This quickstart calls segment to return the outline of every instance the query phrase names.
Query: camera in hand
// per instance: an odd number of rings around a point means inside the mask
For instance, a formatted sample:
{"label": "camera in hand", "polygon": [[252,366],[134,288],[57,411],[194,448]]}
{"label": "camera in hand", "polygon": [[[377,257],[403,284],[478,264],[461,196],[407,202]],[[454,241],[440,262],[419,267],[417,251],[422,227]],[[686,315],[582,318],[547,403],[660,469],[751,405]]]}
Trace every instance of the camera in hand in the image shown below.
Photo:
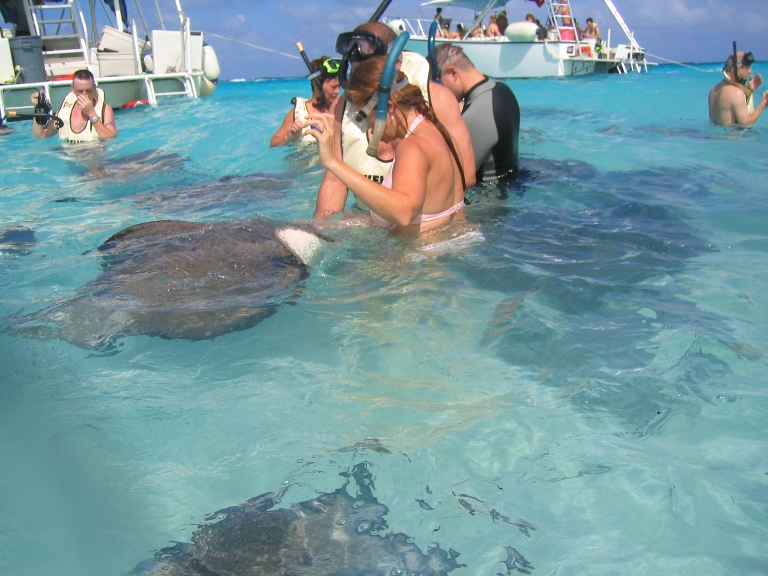
{"label": "camera in hand", "polygon": [[48,116],[51,112],[52,108],[50,104],[47,100],[45,96],[45,91],[41,90],[38,94],[38,101],[33,112],[37,115],[44,115],[35,118],[35,122],[43,126],[47,124],[49,120]]}

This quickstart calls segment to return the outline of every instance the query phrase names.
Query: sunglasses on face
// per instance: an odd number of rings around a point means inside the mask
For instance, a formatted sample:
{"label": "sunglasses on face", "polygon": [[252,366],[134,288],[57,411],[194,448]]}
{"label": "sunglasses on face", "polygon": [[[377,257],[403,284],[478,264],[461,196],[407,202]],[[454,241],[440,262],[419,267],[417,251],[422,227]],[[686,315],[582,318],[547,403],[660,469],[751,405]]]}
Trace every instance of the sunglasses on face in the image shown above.
{"label": "sunglasses on face", "polygon": [[348,57],[350,61],[357,62],[365,60],[373,56],[388,54],[388,45],[379,38],[370,33],[362,32],[345,32],[338,36],[335,49],[339,53]]}

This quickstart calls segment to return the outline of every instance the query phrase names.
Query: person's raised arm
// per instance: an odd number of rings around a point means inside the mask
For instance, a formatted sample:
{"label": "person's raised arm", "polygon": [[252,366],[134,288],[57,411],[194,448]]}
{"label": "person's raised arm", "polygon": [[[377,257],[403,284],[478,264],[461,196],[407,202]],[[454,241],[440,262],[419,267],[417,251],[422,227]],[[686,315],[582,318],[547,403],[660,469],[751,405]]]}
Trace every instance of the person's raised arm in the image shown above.
{"label": "person's raised arm", "polygon": [[[57,129],[54,120],[50,120],[46,125],[41,125],[34,121],[32,123],[33,137],[39,139],[47,138],[57,133]],[[31,95],[31,101],[35,107],[37,106],[40,92],[36,92]]]}
{"label": "person's raised arm", "polygon": [[105,105],[103,115],[104,113],[104,117],[93,125],[98,135],[103,138],[114,138],[117,134],[117,127],[116,127],[113,109],[110,105]]}
{"label": "person's raised arm", "polygon": [[394,169],[392,188],[387,188],[367,178],[342,162],[334,152],[335,129],[332,115],[312,115],[307,118],[314,126],[310,133],[317,139],[320,162],[328,171],[333,173],[344,186],[354,192],[373,211],[391,223],[403,226],[410,224],[422,210],[426,193],[428,162],[416,141],[401,140],[398,157]]}
{"label": "person's raised arm", "polygon": [[[343,212],[346,204],[348,193],[348,187],[331,171],[326,169],[326,173],[320,186],[316,202],[316,209],[313,218],[321,220],[326,219],[334,214]],[[335,157],[340,161],[342,157],[341,144],[341,123],[346,99],[342,96],[336,100],[332,113],[333,122],[329,122],[333,129],[332,149]]]}
{"label": "person's raised arm", "polygon": [[453,139],[454,143],[461,158],[466,181],[466,187],[469,188],[476,183],[475,164],[475,155],[469,130],[462,117],[458,102],[452,92],[446,87],[431,81],[429,87],[431,104],[439,121],[446,129]]}
{"label": "person's raised arm", "polygon": [[289,110],[280,126],[270,140],[270,147],[277,147],[290,144],[301,129],[301,124],[295,121],[294,120],[294,110]]}
{"label": "person's raised arm", "polygon": [[757,122],[768,103],[768,92],[764,91],[760,102],[755,108],[753,112],[749,113],[742,91],[737,89],[738,92],[734,91],[736,95],[731,104],[736,124],[741,125],[751,125]]}

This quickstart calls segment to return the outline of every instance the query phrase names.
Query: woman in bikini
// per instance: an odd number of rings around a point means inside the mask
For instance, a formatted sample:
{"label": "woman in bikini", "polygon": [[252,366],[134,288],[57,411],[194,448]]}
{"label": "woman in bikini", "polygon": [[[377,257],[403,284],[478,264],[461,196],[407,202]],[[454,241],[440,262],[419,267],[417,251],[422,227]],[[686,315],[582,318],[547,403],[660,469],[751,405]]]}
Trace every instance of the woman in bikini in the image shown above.
{"label": "woman in bikini", "polygon": [[[307,125],[311,125],[311,134],[317,139],[321,165],[334,174],[370,208],[374,225],[390,229],[393,234],[414,236],[425,230],[464,218],[464,177],[457,163],[456,151],[449,135],[437,121],[433,111],[425,101],[419,87],[406,83],[403,73],[398,73],[390,95],[387,118],[382,141],[394,147],[394,159],[386,176],[381,184],[368,179],[339,160],[334,153],[334,118],[331,114],[309,115]],[[362,109],[376,93],[381,79],[386,57],[382,56],[369,59],[358,64],[353,71],[345,91],[346,98],[358,109]],[[368,115],[369,128],[372,128],[375,114]]]}

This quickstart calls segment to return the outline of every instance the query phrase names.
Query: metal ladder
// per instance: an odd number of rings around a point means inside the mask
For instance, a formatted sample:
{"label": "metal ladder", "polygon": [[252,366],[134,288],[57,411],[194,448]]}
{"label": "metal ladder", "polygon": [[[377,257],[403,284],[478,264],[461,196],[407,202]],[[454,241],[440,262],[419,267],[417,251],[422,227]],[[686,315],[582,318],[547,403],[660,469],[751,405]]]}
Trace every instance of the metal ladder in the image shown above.
{"label": "metal ladder", "polygon": [[193,80],[190,76],[182,74],[177,75],[173,75],[173,81],[183,84],[185,90],[177,91],[157,91],[154,83],[163,80],[167,81],[169,74],[164,78],[155,76],[151,74],[147,74],[144,78],[148,102],[153,105],[157,104],[157,97],[185,95],[192,98],[198,98],[198,93]]}
{"label": "metal ladder", "polygon": [[67,0],[56,2],[48,2],[44,0],[24,0],[24,7],[35,34],[41,38],[43,54],[47,72],[49,76],[55,76],[57,67],[68,70],[89,67],[89,50],[84,32],[85,24],[82,14],[76,5],[75,0]]}
{"label": "metal ladder", "polygon": [[562,38],[562,31],[570,31],[573,36],[573,41],[579,43],[579,32],[576,26],[572,13],[569,0],[556,0],[548,3],[549,19],[555,26]]}

